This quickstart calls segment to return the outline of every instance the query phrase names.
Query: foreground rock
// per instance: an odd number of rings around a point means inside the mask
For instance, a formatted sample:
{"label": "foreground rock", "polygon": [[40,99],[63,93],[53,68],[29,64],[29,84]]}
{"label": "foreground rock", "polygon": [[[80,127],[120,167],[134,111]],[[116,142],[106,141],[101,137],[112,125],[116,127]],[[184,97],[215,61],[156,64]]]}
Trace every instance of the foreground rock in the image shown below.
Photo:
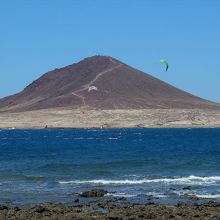
{"label": "foreground rock", "polygon": [[107,202],[104,206],[102,202],[102,207],[99,207],[99,203],[90,205],[80,205],[72,207],[59,204],[54,204],[50,203],[32,206],[22,207],[24,208],[1,206],[0,213],[0,219],[11,220],[35,220],[39,219],[44,220],[61,220],[82,219],[80,220],[97,219],[101,220],[108,219],[114,220],[141,219],[159,219],[157,220],[165,219],[188,219],[186,220],[195,219],[202,219],[206,220],[211,219],[220,219],[220,205],[207,205],[197,206],[179,205],[175,206],[161,205],[133,205],[125,203],[120,205],[116,205],[111,202]]}

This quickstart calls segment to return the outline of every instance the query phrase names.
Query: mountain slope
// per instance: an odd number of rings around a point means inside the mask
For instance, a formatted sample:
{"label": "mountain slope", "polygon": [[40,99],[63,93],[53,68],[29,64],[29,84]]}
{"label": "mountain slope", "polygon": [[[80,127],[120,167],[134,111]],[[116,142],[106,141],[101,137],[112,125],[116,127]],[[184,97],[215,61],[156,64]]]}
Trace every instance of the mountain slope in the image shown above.
{"label": "mountain slope", "polygon": [[[25,88],[22,92],[13,95],[0,100],[0,111],[22,111],[62,107],[97,109],[129,109],[160,108],[170,108],[168,109],[182,108],[186,109],[193,108],[220,109],[220,105],[197,97],[178,89],[168,84],[149,75],[135,69],[113,58],[104,56],[95,56],[85,59],[75,64],[48,72]],[[91,86],[95,86],[97,90],[88,91]]]}

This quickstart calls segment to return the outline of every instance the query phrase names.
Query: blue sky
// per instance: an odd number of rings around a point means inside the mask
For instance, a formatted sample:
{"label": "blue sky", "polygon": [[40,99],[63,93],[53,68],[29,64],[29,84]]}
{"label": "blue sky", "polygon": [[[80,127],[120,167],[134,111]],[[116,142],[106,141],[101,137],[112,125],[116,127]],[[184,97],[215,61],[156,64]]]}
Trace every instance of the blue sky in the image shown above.
{"label": "blue sky", "polygon": [[[27,85],[47,71],[77,62],[83,58],[98,54],[112,56],[128,64],[198,96],[220,102],[220,13],[220,0],[186,0],[182,1],[174,0],[48,0],[0,0],[0,26],[1,30],[0,39],[0,97],[10,95],[23,89]],[[163,66],[158,61],[163,58],[169,60],[170,68],[168,72],[164,72]]]}

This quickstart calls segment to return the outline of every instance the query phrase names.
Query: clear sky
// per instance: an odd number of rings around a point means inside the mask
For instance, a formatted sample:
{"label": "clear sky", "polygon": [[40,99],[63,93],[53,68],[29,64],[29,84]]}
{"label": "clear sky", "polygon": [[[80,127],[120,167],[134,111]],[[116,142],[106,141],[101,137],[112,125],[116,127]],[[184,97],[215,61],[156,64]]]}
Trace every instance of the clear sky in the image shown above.
{"label": "clear sky", "polygon": [[[0,97],[10,95],[23,89],[27,85],[47,71],[77,62],[83,58],[97,54],[112,56],[128,64],[198,96],[220,102],[220,0],[214,0],[102,0],[0,0]],[[164,72],[164,68],[158,61],[164,58],[170,62],[170,68],[168,72]]]}

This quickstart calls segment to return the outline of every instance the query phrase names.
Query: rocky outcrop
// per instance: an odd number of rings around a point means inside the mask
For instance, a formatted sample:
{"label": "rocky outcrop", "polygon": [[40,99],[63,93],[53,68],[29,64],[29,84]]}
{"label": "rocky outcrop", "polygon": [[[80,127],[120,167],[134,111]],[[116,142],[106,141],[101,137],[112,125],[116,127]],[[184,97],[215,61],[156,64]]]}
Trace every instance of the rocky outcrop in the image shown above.
{"label": "rocky outcrop", "polygon": [[82,197],[86,197],[84,198],[91,197],[102,197],[108,193],[108,191],[101,189],[94,189],[94,190],[83,192],[79,194],[81,198]]}

